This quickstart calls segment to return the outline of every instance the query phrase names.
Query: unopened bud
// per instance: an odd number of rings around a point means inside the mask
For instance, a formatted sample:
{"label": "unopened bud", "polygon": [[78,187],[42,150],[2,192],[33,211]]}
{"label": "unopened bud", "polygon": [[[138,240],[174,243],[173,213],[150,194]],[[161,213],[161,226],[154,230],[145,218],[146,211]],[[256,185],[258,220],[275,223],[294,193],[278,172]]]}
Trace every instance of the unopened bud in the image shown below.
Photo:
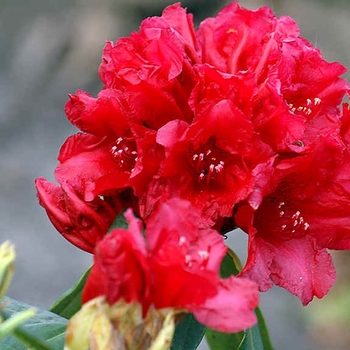
{"label": "unopened bud", "polygon": [[5,241],[0,247],[0,301],[6,293],[10,284],[12,277],[14,268],[15,252],[14,247],[9,241]]}
{"label": "unopened bud", "polygon": [[138,303],[127,303],[120,301],[111,306],[107,303],[103,297],[98,297],[83,305],[82,309],[75,315],[70,320],[67,327],[65,350],[125,350],[129,349],[148,350],[165,350],[169,349],[173,338],[175,327],[175,317],[179,311],[170,308],[158,310],[150,307],[144,319],[142,316],[142,305]]}

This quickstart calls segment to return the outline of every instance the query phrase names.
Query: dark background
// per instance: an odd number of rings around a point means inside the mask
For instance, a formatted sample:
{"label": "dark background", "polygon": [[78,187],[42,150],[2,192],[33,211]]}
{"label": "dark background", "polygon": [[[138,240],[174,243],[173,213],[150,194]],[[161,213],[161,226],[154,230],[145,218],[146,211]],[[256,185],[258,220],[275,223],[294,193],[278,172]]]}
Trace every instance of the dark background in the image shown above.
{"label": "dark background", "polygon": [[[0,242],[9,239],[16,244],[17,253],[16,272],[9,293],[11,297],[46,309],[64,292],[71,287],[80,275],[91,264],[91,256],[70,245],[55,231],[36,199],[34,179],[42,175],[52,181],[59,147],[68,136],[76,131],[65,118],[64,107],[68,94],[80,88],[95,95],[102,86],[98,79],[97,71],[105,40],[115,40],[137,29],[141,20],[147,16],[160,15],[163,8],[173,2],[161,0],[29,0],[1,0],[0,5],[0,176]],[[347,253],[338,253],[335,257],[341,276],[331,294],[321,302],[315,302],[303,309],[299,300],[281,289],[275,288],[261,295],[261,305],[270,329],[272,340],[276,348],[285,350],[346,349],[350,348],[349,336],[350,324],[350,298],[347,266],[349,259]],[[346,1],[257,0],[253,1],[241,1],[241,5],[252,9],[265,5],[270,6],[277,16],[289,15],[299,23],[303,35],[322,51],[326,59],[350,66],[350,3]],[[182,1],[194,15],[197,23],[207,16],[215,16],[218,10],[229,2],[202,0]],[[238,232],[230,235],[229,243],[245,260],[246,238],[244,234]]]}

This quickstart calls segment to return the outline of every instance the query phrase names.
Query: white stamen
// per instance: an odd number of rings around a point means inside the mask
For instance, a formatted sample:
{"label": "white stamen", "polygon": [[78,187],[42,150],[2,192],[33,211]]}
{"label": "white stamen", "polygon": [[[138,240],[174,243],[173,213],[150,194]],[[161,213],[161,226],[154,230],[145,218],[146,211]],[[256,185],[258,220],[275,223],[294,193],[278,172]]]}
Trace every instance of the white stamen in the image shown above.
{"label": "white stamen", "polygon": [[206,251],[198,251],[198,255],[200,256],[202,260],[207,260],[209,256],[209,253]]}
{"label": "white stamen", "polygon": [[220,164],[216,166],[215,167],[216,172],[220,173],[223,169],[223,166]]}
{"label": "white stamen", "polygon": [[300,211],[298,211],[294,213],[292,217],[293,219],[297,219],[300,215]]}
{"label": "white stamen", "polygon": [[186,238],[183,236],[182,235],[179,239],[179,246],[181,246],[186,242]]}

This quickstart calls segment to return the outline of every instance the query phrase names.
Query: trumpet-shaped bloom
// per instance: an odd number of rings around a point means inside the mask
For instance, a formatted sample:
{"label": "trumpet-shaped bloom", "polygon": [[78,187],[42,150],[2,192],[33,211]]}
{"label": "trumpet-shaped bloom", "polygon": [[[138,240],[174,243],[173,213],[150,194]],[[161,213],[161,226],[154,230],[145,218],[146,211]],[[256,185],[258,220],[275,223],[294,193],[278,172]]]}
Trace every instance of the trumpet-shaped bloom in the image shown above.
{"label": "trumpet-shaped bloom", "polygon": [[214,329],[226,332],[234,332],[248,328],[256,322],[254,310],[258,303],[258,297],[256,285],[248,280],[234,277],[219,279],[219,271],[221,262],[226,252],[222,237],[216,231],[209,229],[202,230],[198,228],[199,216],[191,207],[189,203],[175,198],[162,204],[147,221],[146,226],[145,239],[142,235],[140,221],[134,217],[130,210],[125,213],[129,226],[127,230],[115,229],[97,245],[94,254],[94,264],[83,293],[84,303],[103,294],[111,305],[121,299],[127,302],[138,302],[142,304],[144,315],[152,304],[156,309],[173,307],[186,310],[193,313],[198,321]]}

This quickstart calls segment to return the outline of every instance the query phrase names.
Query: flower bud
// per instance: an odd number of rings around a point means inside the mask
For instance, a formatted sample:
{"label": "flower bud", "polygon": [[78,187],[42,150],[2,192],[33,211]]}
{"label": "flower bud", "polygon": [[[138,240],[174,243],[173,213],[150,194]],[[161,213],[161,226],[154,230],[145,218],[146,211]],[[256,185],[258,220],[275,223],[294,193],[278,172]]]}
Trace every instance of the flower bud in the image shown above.
{"label": "flower bud", "polygon": [[143,319],[141,303],[127,303],[120,301],[111,306],[106,301],[104,297],[98,297],[83,305],[82,309],[74,316],[70,320],[67,327],[65,350],[125,350],[129,349],[150,350],[165,350],[169,348],[174,334],[175,326],[175,315],[179,312],[169,308],[160,310],[157,310],[152,307],[148,310],[147,315]]}
{"label": "flower bud", "polygon": [[12,278],[14,268],[15,252],[14,247],[9,241],[5,241],[0,247],[0,301],[3,297],[7,291]]}

